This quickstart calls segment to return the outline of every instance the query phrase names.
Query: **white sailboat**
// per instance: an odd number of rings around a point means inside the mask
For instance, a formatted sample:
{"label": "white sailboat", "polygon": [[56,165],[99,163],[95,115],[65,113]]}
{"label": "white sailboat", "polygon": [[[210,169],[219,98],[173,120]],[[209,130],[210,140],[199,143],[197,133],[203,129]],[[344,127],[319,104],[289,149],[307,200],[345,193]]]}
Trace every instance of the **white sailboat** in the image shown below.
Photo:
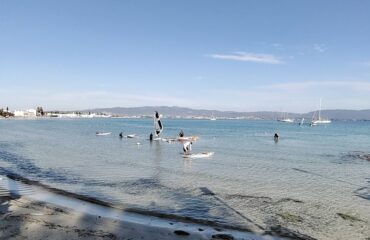
{"label": "white sailboat", "polygon": [[278,119],[277,120],[277,121],[282,122],[289,123],[293,123],[294,121],[294,119],[290,118],[288,118],[286,113],[284,113],[282,118]]}
{"label": "white sailboat", "polygon": [[327,119],[325,119],[321,118],[321,114],[322,102],[322,98],[320,98],[320,103],[318,113],[318,119],[315,119],[316,112],[314,113],[313,118],[311,122],[311,126],[313,126],[321,124],[327,124],[331,123],[331,120]]}
{"label": "white sailboat", "polygon": [[278,119],[277,121],[281,122],[292,123],[294,122],[294,119],[286,118],[282,119]]}

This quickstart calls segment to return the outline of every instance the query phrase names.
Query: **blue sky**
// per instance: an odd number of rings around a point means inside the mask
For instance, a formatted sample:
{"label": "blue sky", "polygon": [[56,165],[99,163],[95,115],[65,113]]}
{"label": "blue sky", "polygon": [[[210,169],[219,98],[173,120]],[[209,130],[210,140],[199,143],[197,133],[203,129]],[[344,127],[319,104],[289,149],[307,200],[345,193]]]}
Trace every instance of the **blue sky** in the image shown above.
{"label": "blue sky", "polygon": [[36,1],[1,0],[0,6],[0,104],[17,110],[41,105],[46,109],[81,109],[99,107],[165,105],[212,109],[245,111],[268,110],[303,112],[316,109],[322,96],[324,108],[366,109],[370,107],[370,1],[298,1],[294,0],[270,1],[213,1],[190,0],[168,1],[153,0],[149,1]]}

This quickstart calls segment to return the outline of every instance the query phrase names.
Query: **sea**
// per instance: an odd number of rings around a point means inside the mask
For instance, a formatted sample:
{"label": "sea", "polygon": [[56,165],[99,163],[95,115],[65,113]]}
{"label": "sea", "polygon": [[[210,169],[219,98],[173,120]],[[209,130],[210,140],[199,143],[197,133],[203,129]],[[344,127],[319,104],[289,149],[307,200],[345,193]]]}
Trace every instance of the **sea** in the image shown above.
{"label": "sea", "polygon": [[[366,154],[370,154],[370,121],[335,121],[330,124],[312,127],[295,123],[284,123],[275,121],[229,120],[161,119],[164,126],[162,138],[175,138],[182,129],[186,136],[198,136],[199,140],[193,143],[193,154],[209,151],[215,152],[212,157],[195,159],[183,158],[181,142],[149,141],[149,133],[154,132],[153,119],[129,119],[111,118],[109,119],[47,119],[23,120],[7,119],[0,120],[0,174],[15,173],[48,186],[91,197],[119,206],[128,207],[154,212],[233,225],[237,225],[243,221],[264,222],[258,219],[264,212],[265,203],[277,203],[281,201],[305,202],[307,214],[316,206],[320,206],[324,209],[333,209],[344,212],[352,212],[370,216],[370,161],[366,160]],[[118,138],[121,131],[123,135],[136,134],[136,138]],[[96,136],[96,131],[113,133],[106,136]],[[279,141],[275,142],[273,137],[276,132],[280,135]]]}

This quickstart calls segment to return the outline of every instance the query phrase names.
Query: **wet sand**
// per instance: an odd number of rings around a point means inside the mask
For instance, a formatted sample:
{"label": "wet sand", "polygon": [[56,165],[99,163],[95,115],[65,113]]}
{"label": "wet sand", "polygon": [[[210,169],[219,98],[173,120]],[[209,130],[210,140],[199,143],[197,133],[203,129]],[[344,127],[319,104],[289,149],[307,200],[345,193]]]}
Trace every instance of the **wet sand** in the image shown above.
{"label": "wet sand", "polygon": [[[52,188],[16,175],[9,175],[9,177],[1,177],[0,184],[0,239],[43,239],[47,238],[60,239],[213,239],[300,239],[308,240],[313,239],[370,239],[369,222],[368,216],[364,213],[359,214],[350,212],[344,212],[334,208],[329,210],[319,205],[311,205],[300,200],[288,198],[278,200],[268,197],[247,196],[239,195],[226,195],[221,197],[227,201],[231,207],[237,203],[239,208],[241,200],[243,203],[243,215],[248,217],[244,227],[236,226],[228,226],[181,217],[161,214],[137,209],[119,209],[107,203],[91,198]],[[323,212],[330,212],[323,218]]]}
{"label": "wet sand", "polygon": [[[237,234],[229,231],[217,230],[198,226],[197,232],[194,231],[195,226],[185,225],[177,222],[169,222],[168,227],[160,227],[150,223],[154,219],[141,219],[142,223],[115,220],[97,215],[92,215],[59,207],[49,203],[33,201],[24,197],[13,199],[5,197],[0,197],[1,204],[0,209],[1,214],[0,229],[0,238],[3,239],[128,239],[221,239],[253,239],[251,233],[249,238],[246,234]],[[267,237],[263,239],[271,239]]]}
{"label": "wet sand", "polygon": [[368,200],[363,200],[365,206],[358,206],[362,207],[363,211],[357,211],[350,207],[344,208],[338,207],[334,205],[330,206],[326,203],[314,202],[310,202],[298,199],[286,198],[273,198],[265,196],[243,195],[224,195],[223,198],[232,206],[243,209],[242,213],[248,213],[248,216],[251,220],[265,229],[272,229],[276,226],[281,226],[295,232],[299,232],[315,239],[325,240],[338,239],[348,240],[346,239],[370,240],[370,213],[366,205]]}
{"label": "wet sand", "polygon": [[[191,221],[184,221],[180,219],[169,219],[123,211],[55,193],[51,192],[46,189],[42,189],[37,186],[28,186],[22,183],[6,178],[0,179],[7,182],[1,186],[0,205],[0,239],[128,239],[240,239],[281,239],[280,237],[271,235],[265,232],[256,232],[242,231],[214,225],[199,224]],[[5,190],[4,185],[8,186]]]}

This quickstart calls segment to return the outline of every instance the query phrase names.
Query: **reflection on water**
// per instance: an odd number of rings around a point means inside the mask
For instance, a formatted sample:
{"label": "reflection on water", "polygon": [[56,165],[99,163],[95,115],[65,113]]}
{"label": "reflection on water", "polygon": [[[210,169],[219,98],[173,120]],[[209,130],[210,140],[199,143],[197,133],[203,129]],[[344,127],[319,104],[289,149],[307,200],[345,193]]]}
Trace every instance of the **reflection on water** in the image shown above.
{"label": "reflection on water", "polygon": [[183,160],[184,164],[184,172],[191,172],[192,168],[191,170],[192,166],[192,159],[187,158]]}

